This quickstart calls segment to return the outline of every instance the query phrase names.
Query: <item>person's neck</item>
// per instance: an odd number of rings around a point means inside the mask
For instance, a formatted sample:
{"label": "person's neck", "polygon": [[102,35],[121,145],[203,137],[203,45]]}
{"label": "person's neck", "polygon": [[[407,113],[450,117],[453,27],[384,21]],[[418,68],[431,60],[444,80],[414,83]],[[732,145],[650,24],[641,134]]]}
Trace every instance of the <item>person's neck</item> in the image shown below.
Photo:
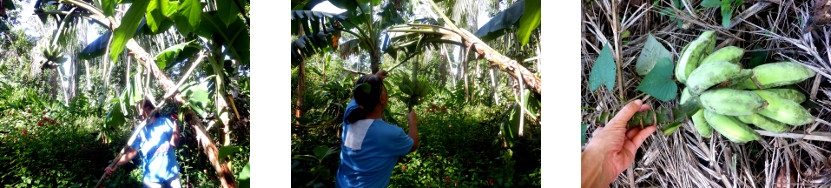
{"label": "person's neck", "polygon": [[383,110],[385,109],[379,106],[377,107],[376,107],[374,111],[367,114],[366,119],[379,119],[383,117]]}

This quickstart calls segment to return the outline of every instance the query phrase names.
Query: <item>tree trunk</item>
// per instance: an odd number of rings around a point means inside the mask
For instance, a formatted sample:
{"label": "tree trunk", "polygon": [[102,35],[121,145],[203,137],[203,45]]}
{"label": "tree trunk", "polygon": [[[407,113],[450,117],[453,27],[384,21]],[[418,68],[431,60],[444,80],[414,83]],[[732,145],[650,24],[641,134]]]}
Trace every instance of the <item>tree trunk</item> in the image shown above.
{"label": "tree trunk", "polygon": [[494,100],[496,105],[499,105],[498,89],[496,84],[495,81],[495,76],[493,68],[489,68],[490,75],[491,79],[489,80],[491,80],[493,96]]}
{"label": "tree trunk", "polygon": [[[218,46],[214,46],[213,51],[215,60],[211,63],[215,73],[217,76],[215,77],[216,81],[215,88],[215,102],[217,114],[219,121],[223,126],[223,146],[228,146],[232,145],[231,141],[230,132],[230,127],[229,123],[230,119],[230,109],[225,97],[227,94],[225,90],[226,82],[226,78],[224,73],[223,66],[221,66],[220,62],[224,62],[224,58],[225,56],[220,53]],[[231,169],[232,165],[230,160],[226,160],[224,164],[227,168]]]}
{"label": "tree trunk", "polygon": [[462,63],[461,61],[462,69],[464,70],[461,76],[462,76],[464,80],[465,98],[465,103],[469,102],[470,92],[469,93],[468,76],[468,71],[469,71],[468,67],[469,59],[468,52],[469,52],[467,48],[466,47],[463,51],[462,56]]}
{"label": "tree trunk", "polygon": [[529,89],[535,92],[538,96],[541,95],[541,79],[535,75],[523,66],[518,63],[517,61],[503,55],[490,47],[474,35],[466,30],[458,30],[437,25],[419,24],[408,24],[409,26],[420,27],[432,27],[430,28],[397,28],[389,29],[388,32],[414,32],[426,34],[443,34],[442,39],[449,40],[462,43],[467,49],[471,49],[477,54],[477,58],[485,59],[491,63],[490,67],[498,67],[503,71],[515,77],[520,77],[516,74],[518,72],[524,82]]}
{"label": "tree trunk", "polygon": [[374,74],[379,71],[380,55],[380,54],[377,49],[373,49],[371,50],[370,50],[371,68],[371,74]]}
{"label": "tree trunk", "polygon": [[[295,108],[295,117],[300,119],[301,115],[301,111],[303,95],[305,88],[305,82],[306,78],[305,73],[305,62],[301,62],[299,65],[298,75],[297,77],[298,81],[296,93],[297,99],[296,97]],[[300,123],[298,122],[294,122],[298,124]]]}

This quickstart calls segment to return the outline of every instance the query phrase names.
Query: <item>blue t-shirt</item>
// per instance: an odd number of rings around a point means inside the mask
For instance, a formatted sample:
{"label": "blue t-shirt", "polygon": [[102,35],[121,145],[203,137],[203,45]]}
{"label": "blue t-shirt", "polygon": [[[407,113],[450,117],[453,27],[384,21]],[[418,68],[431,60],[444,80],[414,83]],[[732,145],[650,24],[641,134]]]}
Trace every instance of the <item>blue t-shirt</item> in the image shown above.
{"label": "blue t-shirt", "polygon": [[[343,122],[343,132],[341,136],[343,144],[340,155],[341,161],[337,174],[337,187],[388,187],[392,171],[399,157],[407,154],[415,142],[404,132],[402,128],[386,123],[381,119],[367,120],[362,120],[351,123]],[[355,136],[355,133],[347,134],[353,124],[364,121],[369,127],[358,128],[366,131],[359,145],[360,150],[354,147],[355,140],[347,141],[347,136]],[[344,117],[348,116],[351,111],[358,107],[353,99],[347,107]]]}
{"label": "blue t-shirt", "polygon": [[157,118],[153,124],[145,126],[139,133],[137,137],[130,147],[133,148],[138,148],[142,158],[143,182],[160,182],[174,179],[178,177],[179,169],[175,154],[175,148],[171,147],[170,140],[173,135],[174,123],[169,117],[163,116]]}

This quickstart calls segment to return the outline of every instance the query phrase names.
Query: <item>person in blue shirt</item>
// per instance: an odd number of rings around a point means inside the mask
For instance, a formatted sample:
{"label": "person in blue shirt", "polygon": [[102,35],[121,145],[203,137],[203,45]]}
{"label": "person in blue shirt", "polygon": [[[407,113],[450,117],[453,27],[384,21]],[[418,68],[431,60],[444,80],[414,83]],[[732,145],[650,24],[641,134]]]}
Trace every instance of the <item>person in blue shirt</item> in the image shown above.
{"label": "person in blue shirt", "polygon": [[108,176],[119,166],[131,161],[137,154],[141,153],[143,174],[143,185],[148,188],[163,187],[181,188],[181,183],[179,177],[179,167],[176,159],[175,150],[179,143],[179,132],[174,120],[166,116],[160,116],[158,112],[152,113],[155,108],[154,104],[149,99],[145,99],[140,102],[138,106],[142,114],[139,119],[147,120],[146,126],[141,130],[135,140],[114,166],[108,166],[105,170]]}
{"label": "person in blue shirt", "polygon": [[394,167],[399,157],[417,149],[418,145],[417,117],[413,109],[407,116],[409,123],[409,132],[405,133],[403,129],[397,126],[389,124],[381,119],[384,115],[384,110],[388,103],[387,91],[382,80],[387,77],[386,71],[381,70],[377,74],[361,76],[356,82],[352,94],[352,98],[345,111],[342,133],[341,137],[343,143],[340,155],[341,161],[337,172],[336,187],[387,187]]}

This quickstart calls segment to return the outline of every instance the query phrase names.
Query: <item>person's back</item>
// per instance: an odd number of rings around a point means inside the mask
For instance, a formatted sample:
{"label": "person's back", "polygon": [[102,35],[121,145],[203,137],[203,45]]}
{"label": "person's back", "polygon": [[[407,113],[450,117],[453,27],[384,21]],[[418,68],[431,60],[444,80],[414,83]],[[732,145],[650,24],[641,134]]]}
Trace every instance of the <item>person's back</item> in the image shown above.
{"label": "person's back", "polygon": [[365,75],[357,80],[353,89],[352,99],[347,106],[344,114],[341,151],[340,153],[341,161],[336,178],[336,187],[385,187],[389,185],[390,177],[398,158],[416,149],[418,145],[417,116],[412,109],[407,116],[409,123],[409,133],[405,133],[402,128],[389,124],[381,119],[384,115],[384,110],[387,106],[388,100],[387,91],[383,84],[383,79],[386,78],[385,71],[380,71],[375,75]]}
{"label": "person's back", "polygon": [[142,159],[142,168],[144,172],[143,182],[166,182],[178,178],[179,169],[175,154],[175,150],[171,146],[170,140],[173,134],[174,124],[170,118],[162,116],[157,119],[151,124],[147,126],[139,133],[139,137],[131,144],[130,148],[138,148]]}
{"label": "person's back", "polygon": [[343,144],[341,151],[341,164],[338,170],[337,182],[339,187],[386,187],[389,183],[391,173],[400,156],[406,155],[410,151],[414,141],[399,127],[387,123],[380,119],[365,119],[350,123],[344,123],[344,129],[342,137]]}
{"label": "person's back", "polygon": [[[105,168],[106,177],[112,174],[118,167],[130,161],[136,156],[140,154],[142,158],[143,182],[143,187],[160,187],[167,186],[175,188],[181,187],[181,183],[179,177],[179,169],[175,154],[175,149],[179,144],[179,133],[178,128],[174,120],[167,116],[158,115],[160,112],[154,111],[155,106],[150,98],[145,95],[145,99],[138,102],[136,106],[140,112],[139,119],[146,121],[147,125],[141,126],[142,128],[136,131],[132,142],[129,147],[120,154],[111,165]],[[168,112],[174,114],[176,112]]]}

